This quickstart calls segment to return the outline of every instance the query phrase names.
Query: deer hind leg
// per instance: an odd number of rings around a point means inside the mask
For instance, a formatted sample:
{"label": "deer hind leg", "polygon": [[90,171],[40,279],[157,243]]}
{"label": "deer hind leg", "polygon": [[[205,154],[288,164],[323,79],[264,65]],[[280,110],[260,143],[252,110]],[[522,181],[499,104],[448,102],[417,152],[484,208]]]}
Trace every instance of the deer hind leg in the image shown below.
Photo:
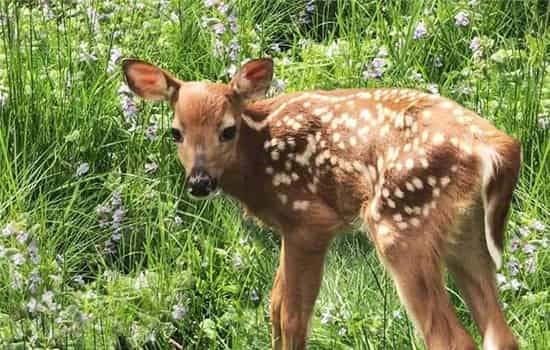
{"label": "deer hind leg", "polygon": [[484,350],[514,350],[519,348],[516,338],[507,324],[497,298],[497,290],[495,278],[495,266],[487,247],[485,239],[484,222],[484,212],[481,204],[478,200],[475,204],[462,213],[457,224],[453,242],[449,244],[448,253],[446,257],[447,265],[462,293],[472,313],[478,328],[484,339]]}
{"label": "deer hind leg", "polygon": [[394,220],[383,216],[376,221],[371,218],[367,219],[368,225],[379,256],[391,274],[396,285],[399,296],[423,337],[429,349],[433,350],[446,349],[476,349],[474,341],[461,325],[453,309],[445,289],[443,274],[441,250],[437,243],[437,232],[432,232],[433,228],[420,229],[410,225],[407,229],[399,228]]}
{"label": "deer hind leg", "polygon": [[274,282],[272,289],[271,296],[271,303],[270,308],[272,328],[272,333],[271,337],[272,341],[272,350],[282,350],[281,325],[281,313],[282,291],[282,282],[281,284],[283,266],[282,265],[284,252],[285,251],[281,250],[281,262],[279,267],[275,275]]}

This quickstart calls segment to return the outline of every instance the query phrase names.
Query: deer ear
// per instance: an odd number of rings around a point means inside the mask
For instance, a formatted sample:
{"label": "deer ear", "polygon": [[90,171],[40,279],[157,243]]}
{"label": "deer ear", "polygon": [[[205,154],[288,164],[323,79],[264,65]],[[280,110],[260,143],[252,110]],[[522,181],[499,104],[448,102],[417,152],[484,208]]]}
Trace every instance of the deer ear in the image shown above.
{"label": "deer ear", "polygon": [[175,101],[181,82],[175,78],[169,73],[153,65],[143,61],[135,59],[125,59],[122,63],[123,70],[126,81],[130,89],[139,96],[147,100],[162,100]]}
{"label": "deer ear", "polygon": [[269,58],[258,59],[252,60],[244,64],[232,79],[229,84],[233,89],[237,93],[245,100],[256,99],[264,97],[271,84],[273,75],[273,61]]}

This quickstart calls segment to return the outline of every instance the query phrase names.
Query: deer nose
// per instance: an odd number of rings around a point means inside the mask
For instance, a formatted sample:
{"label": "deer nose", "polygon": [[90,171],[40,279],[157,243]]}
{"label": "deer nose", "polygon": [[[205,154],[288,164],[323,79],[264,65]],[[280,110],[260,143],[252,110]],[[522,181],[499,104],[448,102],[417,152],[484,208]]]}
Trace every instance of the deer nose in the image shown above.
{"label": "deer nose", "polygon": [[205,197],[212,193],[215,189],[216,191],[217,181],[208,174],[204,169],[200,168],[193,168],[190,173],[188,180],[189,192],[192,196],[197,197]]}

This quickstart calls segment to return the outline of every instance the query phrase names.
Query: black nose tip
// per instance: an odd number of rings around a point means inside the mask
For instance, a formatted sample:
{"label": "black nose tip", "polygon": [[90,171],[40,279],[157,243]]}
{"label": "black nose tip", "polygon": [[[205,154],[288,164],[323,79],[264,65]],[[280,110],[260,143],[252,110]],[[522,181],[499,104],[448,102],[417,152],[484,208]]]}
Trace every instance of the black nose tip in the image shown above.
{"label": "black nose tip", "polygon": [[217,184],[215,179],[214,179],[205,171],[201,169],[193,169],[190,174],[188,182],[190,194],[196,197],[203,197],[207,196],[216,189]]}

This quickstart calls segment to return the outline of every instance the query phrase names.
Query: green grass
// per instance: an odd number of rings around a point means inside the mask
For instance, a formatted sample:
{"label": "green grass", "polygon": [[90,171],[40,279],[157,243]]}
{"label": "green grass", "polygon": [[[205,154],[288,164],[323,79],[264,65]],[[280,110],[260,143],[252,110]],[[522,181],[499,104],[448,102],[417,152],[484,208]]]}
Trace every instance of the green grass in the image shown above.
{"label": "green grass", "polygon": [[[153,1],[55,1],[22,1],[0,0],[0,143],[0,228],[8,228],[0,236],[0,347],[8,349],[38,348],[85,349],[167,349],[179,344],[186,349],[264,349],[270,347],[269,292],[278,257],[278,238],[272,231],[241,218],[237,203],[221,198],[205,203],[191,202],[183,188],[184,175],[167,132],[172,114],[166,106],[139,102],[134,131],[124,116],[118,90],[123,82],[119,65],[108,71],[111,48],[120,48],[124,57],[138,57],[155,63],[187,80],[228,81],[227,68],[247,58],[271,55],[276,61],[276,78],[286,83],[285,91],[327,88],[390,86],[435,89],[472,109],[522,141],[524,163],[508,230],[508,242],[519,241],[519,249],[507,248],[501,293],[508,320],[526,349],[550,349],[550,257],[548,246],[550,217],[550,7],[546,1],[480,1],[472,6],[468,1],[370,1],[338,0],[316,3],[313,13],[303,13],[307,2],[286,0],[227,1],[237,12],[238,29],[217,36],[210,26],[202,26],[203,18],[217,18],[227,24],[227,16],[197,0],[168,1],[162,6]],[[398,300],[391,281],[378,262],[370,242],[363,233],[351,233],[335,240],[327,262],[323,285],[312,322],[310,341],[311,349],[406,349],[423,347]],[[112,214],[97,214],[98,205],[111,205],[118,192],[122,201],[121,239],[107,253],[105,243],[113,235],[113,227],[100,224],[103,217],[112,220]],[[378,79],[362,76],[384,46],[388,53],[384,74]],[[479,338],[464,303],[452,284],[449,290],[462,322]],[[415,40],[413,35],[418,21],[425,22],[429,35]],[[474,37],[480,37],[483,53],[476,59],[469,45]],[[143,136],[153,120],[158,124],[158,138],[152,141]],[[466,10],[470,24],[462,27],[455,25],[455,14]],[[81,163],[89,163],[89,171],[79,178],[74,174]],[[176,305],[187,312],[177,321],[172,313]],[[223,55],[214,55],[216,36],[224,49]],[[81,60],[81,50],[94,54],[96,60]],[[236,56],[229,55],[232,40],[240,46]],[[86,9],[92,7],[97,11],[98,26]],[[145,164],[156,163],[158,170],[147,173]],[[30,234],[25,241],[20,232]]]}

